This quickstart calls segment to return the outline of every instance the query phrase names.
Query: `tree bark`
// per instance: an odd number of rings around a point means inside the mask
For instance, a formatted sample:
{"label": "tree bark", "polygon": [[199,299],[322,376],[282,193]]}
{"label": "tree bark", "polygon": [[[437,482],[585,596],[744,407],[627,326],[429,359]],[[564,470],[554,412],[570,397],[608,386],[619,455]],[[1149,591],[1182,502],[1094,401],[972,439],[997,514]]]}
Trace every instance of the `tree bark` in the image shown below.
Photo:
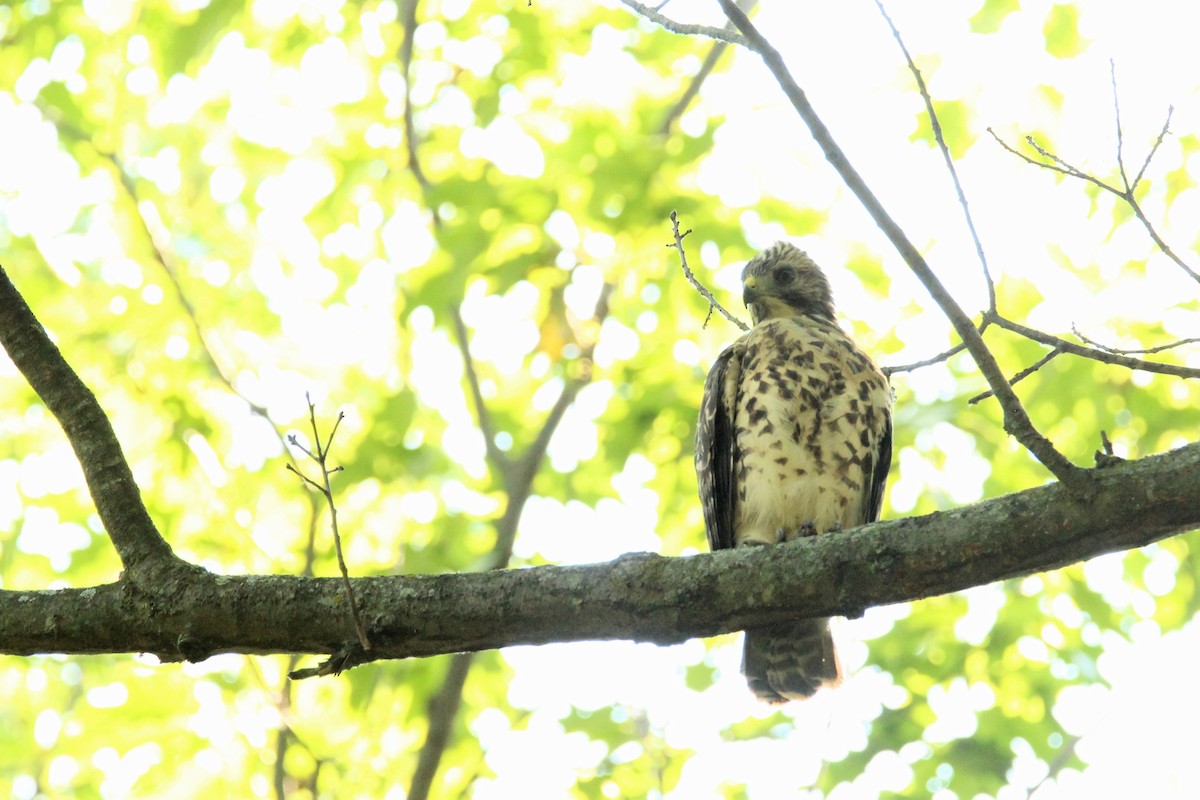
{"label": "tree bark", "polygon": [[[668,643],[776,623],[799,616],[858,615],[865,607],[924,598],[1059,567],[1107,553],[1137,547],[1200,526],[1200,442],[1170,452],[1087,472],[1089,502],[1060,484],[1039,487],[951,511],[885,522],[775,546],[679,557],[634,553],[604,564],[503,570],[479,573],[353,579],[375,657],[396,658],[565,641],[624,639]],[[190,570],[174,572],[157,588],[123,581],[94,588],[0,592],[0,652],[9,654],[150,652],[165,660],[199,660],[218,653],[333,653],[355,640],[339,579],[286,576],[220,576]]]}

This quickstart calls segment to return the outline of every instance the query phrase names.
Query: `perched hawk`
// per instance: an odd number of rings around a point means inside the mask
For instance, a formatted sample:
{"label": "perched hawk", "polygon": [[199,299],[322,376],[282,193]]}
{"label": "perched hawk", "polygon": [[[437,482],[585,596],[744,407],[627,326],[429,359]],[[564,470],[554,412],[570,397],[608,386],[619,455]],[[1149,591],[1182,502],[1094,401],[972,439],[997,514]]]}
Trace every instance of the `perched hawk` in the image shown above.
{"label": "perched hawk", "polygon": [[[744,299],[754,326],[720,354],[707,377],[698,425],[695,460],[708,540],[713,550],[748,544],[769,544],[856,526],[878,519],[891,458],[891,392],[885,376],[836,323],[830,287],[822,271],[802,250],[781,241],[755,256],[743,270]],[[812,696],[821,686],[839,684],[841,673],[827,619],[806,619],[746,633],[742,669],[753,692],[761,699],[775,703]]]}

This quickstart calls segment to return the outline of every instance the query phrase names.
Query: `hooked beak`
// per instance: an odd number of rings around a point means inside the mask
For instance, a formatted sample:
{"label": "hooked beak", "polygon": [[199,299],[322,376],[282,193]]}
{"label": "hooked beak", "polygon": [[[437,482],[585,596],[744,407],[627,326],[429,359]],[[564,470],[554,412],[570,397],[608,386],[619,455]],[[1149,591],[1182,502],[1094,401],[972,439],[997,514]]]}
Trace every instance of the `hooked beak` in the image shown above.
{"label": "hooked beak", "polygon": [[743,303],[750,313],[752,325],[757,325],[763,314],[763,309],[760,303],[757,302],[761,296],[758,286],[758,282],[757,278],[753,276],[748,276],[743,283]]}
{"label": "hooked beak", "polygon": [[748,276],[743,283],[743,303],[748,307],[758,298],[759,294],[757,290],[757,279],[753,276]]}

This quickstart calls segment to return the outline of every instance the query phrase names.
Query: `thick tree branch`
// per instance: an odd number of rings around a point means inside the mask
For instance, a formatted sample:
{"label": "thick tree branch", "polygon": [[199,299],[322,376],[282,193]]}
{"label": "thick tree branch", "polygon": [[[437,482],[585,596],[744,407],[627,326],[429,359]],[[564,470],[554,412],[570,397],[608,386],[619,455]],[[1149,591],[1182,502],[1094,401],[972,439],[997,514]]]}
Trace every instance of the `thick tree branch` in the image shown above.
{"label": "thick tree branch", "polygon": [[93,394],[72,370],[8,277],[0,266],[0,342],[16,366],[61,425],[82,467],[86,482],[102,522],[131,580],[140,582],[161,572],[189,566],[175,556],[150,517],[111,424]]}
{"label": "thick tree branch", "polygon": [[968,316],[939,280],[920,253],[853,167],[788,70],[781,56],[731,0],[719,0],[721,7],[749,42],[748,47],[759,54],[806,125],[828,160],[952,323],[1003,409],[1004,430],[1015,438],[1061,481],[1079,487],[1086,485],[1080,468],[1070,462],[1036,429],[990,351]]}
{"label": "thick tree branch", "polygon": [[[1086,499],[1056,483],[946,512],[886,522],[771,547],[736,549],[678,559],[635,553],[604,564],[424,576],[354,578],[375,655],[398,658],[563,641],[626,639],[668,643],[777,623],[799,616],[854,615],[870,606],[919,599],[1059,567],[1107,553],[1140,546],[1200,526],[1200,442],[1174,451],[1083,473],[1092,490]],[[164,659],[202,659],[217,653],[333,652],[354,636],[338,580],[282,576],[195,576],[170,595],[149,598],[121,583],[86,589],[0,592],[0,652],[9,654],[151,652]]]}

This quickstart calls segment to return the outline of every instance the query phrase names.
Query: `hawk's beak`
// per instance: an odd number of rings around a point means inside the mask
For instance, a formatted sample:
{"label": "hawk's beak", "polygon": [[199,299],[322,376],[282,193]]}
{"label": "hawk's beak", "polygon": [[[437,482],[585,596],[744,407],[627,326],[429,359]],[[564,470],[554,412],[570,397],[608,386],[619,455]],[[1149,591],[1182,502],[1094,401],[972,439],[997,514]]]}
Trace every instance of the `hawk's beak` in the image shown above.
{"label": "hawk's beak", "polygon": [[761,296],[758,288],[758,281],[756,277],[752,276],[747,276],[743,282],[743,303],[750,313],[752,324],[757,325],[763,313],[763,310],[760,304],[756,302]]}
{"label": "hawk's beak", "polygon": [[757,286],[757,278],[753,276],[748,276],[743,283],[743,302],[747,307],[758,297]]}

